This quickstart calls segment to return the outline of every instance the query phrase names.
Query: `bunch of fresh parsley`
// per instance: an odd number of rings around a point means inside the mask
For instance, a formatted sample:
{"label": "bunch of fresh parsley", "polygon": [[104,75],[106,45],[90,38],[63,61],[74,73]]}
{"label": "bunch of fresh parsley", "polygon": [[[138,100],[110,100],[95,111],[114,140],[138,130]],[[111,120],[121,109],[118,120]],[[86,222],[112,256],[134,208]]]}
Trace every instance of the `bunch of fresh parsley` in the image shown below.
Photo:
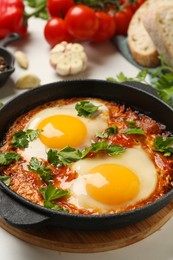
{"label": "bunch of fresh parsley", "polygon": [[154,70],[143,70],[138,73],[135,77],[129,77],[125,76],[122,72],[117,75],[116,78],[107,78],[108,81],[115,82],[135,81],[144,83],[148,84],[146,78],[148,75],[150,79],[150,83],[156,91],[158,95],[160,98],[171,106],[173,106],[173,68],[172,68],[168,66],[164,63],[162,58],[160,57],[161,64],[160,67]]}

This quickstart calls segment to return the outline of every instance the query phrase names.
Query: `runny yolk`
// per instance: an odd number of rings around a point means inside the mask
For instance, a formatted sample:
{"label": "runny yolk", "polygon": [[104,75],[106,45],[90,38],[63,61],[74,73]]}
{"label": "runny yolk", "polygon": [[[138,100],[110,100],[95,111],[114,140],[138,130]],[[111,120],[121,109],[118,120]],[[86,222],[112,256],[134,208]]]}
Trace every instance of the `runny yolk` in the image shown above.
{"label": "runny yolk", "polygon": [[110,205],[118,205],[131,200],[138,194],[140,187],[140,183],[138,178],[135,173],[134,173],[127,168],[119,165],[113,164],[104,164],[96,167],[92,168],[89,172],[91,175],[89,179],[86,181],[88,182],[86,186],[87,193],[94,199],[105,204]]}
{"label": "runny yolk", "polygon": [[79,119],[72,116],[64,115],[56,115],[48,117],[47,118],[40,122],[40,123],[37,128],[38,129],[42,130],[42,131],[39,137],[40,139],[47,147],[52,148],[62,149],[66,146],[76,147],[82,144],[86,136],[87,131],[85,126],[83,122]]}

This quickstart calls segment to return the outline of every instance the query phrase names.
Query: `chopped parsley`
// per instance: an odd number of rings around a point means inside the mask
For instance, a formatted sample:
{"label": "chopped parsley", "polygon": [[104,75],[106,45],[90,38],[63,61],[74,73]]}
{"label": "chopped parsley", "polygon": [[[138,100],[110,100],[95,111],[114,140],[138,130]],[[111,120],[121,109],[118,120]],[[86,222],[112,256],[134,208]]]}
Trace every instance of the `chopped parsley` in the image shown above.
{"label": "chopped parsley", "polygon": [[79,150],[74,149],[69,146],[66,147],[61,150],[51,149],[50,148],[47,154],[48,156],[48,161],[54,165],[59,166],[65,165],[69,165],[73,162],[80,160],[82,157],[82,152]]}
{"label": "chopped parsley", "polygon": [[164,153],[164,156],[170,156],[173,152],[173,137],[167,137],[157,136],[154,141],[154,149],[159,152]]}
{"label": "chopped parsley", "polygon": [[56,166],[60,166],[64,165],[67,166],[74,162],[75,162],[84,158],[91,152],[96,153],[100,151],[103,151],[109,154],[113,155],[117,155],[125,151],[125,148],[117,145],[107,143],[109,142],[107,141],[102,141],[104,142],[100,142],[92,143],[91,146],[83,150],[79,150],[72,148],[68,146],[62,149],[63,150],[49,149],[49,150],[47,154],[49,163],[50,163]]}
{"label": "chopped parsley", "polygon": [[91,146],[92,149],[90,150],[93,152],[97,152],[102,151],[107,153],[111,155],[118,155],[125,151],[127,149],[118,145],[113,144],[109,144],[109,142],[108,141],[104,141],[102,142],[93,143]]}
{"label": "chopped parsley", "polygon": [[94,104],[89,101],[80,101],[82,102],[78,102],[75,106],[75,110],[76,109],[78,113],[77,115],[83,117],[90,117],[94,116],[94,114],[98,111],[99,107],[100,106],[95,106]]}
{"label": "chopped parsley", "polygon": [[10,180],[11,180],[10,176],[2,175],[4,176],[0,176],[0,181],[4,182],[8,187],[10,184]]}
{"label": "chopped parsley", "polygon": [[44,199],[44,206],[48,208],[55,209],[53,210],[58,210],[67,212],[69,211],[65,209],[54,203],[53,201],[63,197],[64,196],[68,195],[69,193],[69,191],[67,190],[62,190],[57,188],[53,185],[49,185],[45,188],[40,188],[40,192]]}
{"label": "chopped parsley", "polygon": [[0,165],[7,165],[19,160],[20,159],[20,155],[16,153],[12,152],[7,152],[5,153],[0,153]]}
{"label": "chopped parsley", "polygon": [[109,138],[107,137],[112,136],[118,133],[118,127],[116,126],[112,126],[108,128],[107,128],[104,133],[99,133],[101,132],[96,133],[96,137],[103,138]]}
{"label": "chopped parsley", "polygon": [[28,166],[28,168],[29,170],[38,174],[39,174],[42,179],[47,182],[51,180],[52,180],[52,174],[53,176],[52,170],[48,167],[46,167],[45,163],[41,163],[37,158],[32,157]]}
{"label": "chopped parsley", "polygon": [[127,134],[134,134],[145,135],[145,132],[143,131],[144,130],[138,127],[134,128],[128,128],[122,131],[122,133]]}
{"label": "chopped parsley", "polygon": [[23,131],[23,130],[18,131],[14,134],[12,139],[11,142],[12,146],[16,148],[27,148],[29,144],[29,142],[34,140],[38,138],[38,137],[41,132],[41,130],[36,130],[28,129],[27,131]]}
{"label": "chopped parsley", "polygon": [[135,121],[126,121],[127,126],[128,124],[128,128],[126,128],[126,129],[122,131],[122,133],[127,134],[134,134],[145,135],[145,133],[143,129],[137,126]]}
{"label": "chopped parsley", "polygon": [[0,100],[0,110],[4,105]]}

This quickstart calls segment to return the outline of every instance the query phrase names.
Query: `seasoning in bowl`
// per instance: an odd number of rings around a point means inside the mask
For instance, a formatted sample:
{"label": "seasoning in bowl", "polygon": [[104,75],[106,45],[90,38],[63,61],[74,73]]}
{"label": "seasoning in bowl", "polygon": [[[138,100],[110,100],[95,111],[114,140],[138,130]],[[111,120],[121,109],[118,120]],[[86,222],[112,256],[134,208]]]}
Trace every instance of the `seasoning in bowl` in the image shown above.
{"label": "seasoning in bowl", "polygon": [[3,56],[0,56],[0,73],[8,70],[9,68],[9,67]]}

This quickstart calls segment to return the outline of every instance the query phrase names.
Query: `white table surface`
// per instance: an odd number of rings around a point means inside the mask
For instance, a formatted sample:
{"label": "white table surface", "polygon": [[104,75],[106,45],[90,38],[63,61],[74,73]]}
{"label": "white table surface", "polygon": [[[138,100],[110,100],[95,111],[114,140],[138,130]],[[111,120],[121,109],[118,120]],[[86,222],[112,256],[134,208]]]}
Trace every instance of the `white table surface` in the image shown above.
{"label": "white table surface", "polygon": [[[61,258],[63,260],[88,260],[92,259],[99,260],[147,260],[173,260],[173,219],[171,219],[159,230],[145,239],[132,245],[123,248],[101,253],[90,253],[86,254],[68,253],[53,251],[37,247],[24,242],[16,238],[1,228],[0,231],[0,260],[53,260]],[[59,77],[52,68],[49,63],[49,53],[50,47],[46,42],[43,35],[44,21],[32,18],[29,22],[29,30],[30,34],[28,38],[7,47],[7,49],[13,52],[16,50],[21,50],[27,53],[29,60],[29,67],[27,71],[20,68],[17,64],[15,65],[16,69],[6,84],[0,90],[0,101],[5,103],[24,91],[15,89],[15,83],[17,79],[27,73],[34,73],[40,77],[42,84],[63,80],[63,78]],[[136,68],[123,58],[116,48],[111,42],[101,44],[97,44],[84,43],[89,60],[87,69],[84,73],[67,79],[82,79],[86,78],[91,79],[105,79],[108,77],[112,77],[123,71],[128,76],[132,77],[136,75],[139,70]]]}

